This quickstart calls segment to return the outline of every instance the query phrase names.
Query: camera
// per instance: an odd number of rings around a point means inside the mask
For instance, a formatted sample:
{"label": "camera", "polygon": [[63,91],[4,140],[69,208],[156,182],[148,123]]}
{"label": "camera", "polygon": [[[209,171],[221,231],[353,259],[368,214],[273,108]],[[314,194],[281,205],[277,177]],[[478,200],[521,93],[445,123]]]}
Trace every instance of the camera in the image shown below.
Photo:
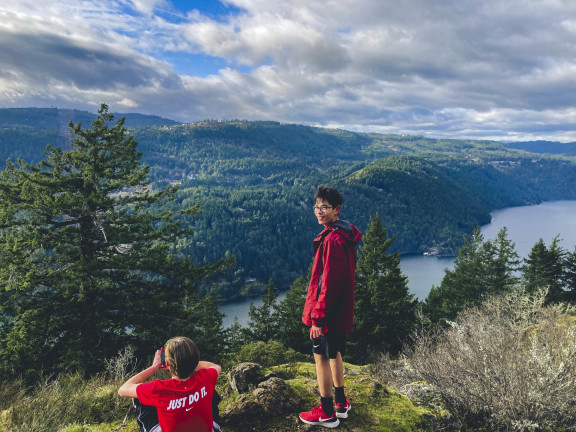
{"label": "camera", "polygon": [[165,348],[163,347],[160,348],[161,352],[161,362],[160,367],[161,369],[165,369],[169,367],[170,366],[166,363],[165,354]]}

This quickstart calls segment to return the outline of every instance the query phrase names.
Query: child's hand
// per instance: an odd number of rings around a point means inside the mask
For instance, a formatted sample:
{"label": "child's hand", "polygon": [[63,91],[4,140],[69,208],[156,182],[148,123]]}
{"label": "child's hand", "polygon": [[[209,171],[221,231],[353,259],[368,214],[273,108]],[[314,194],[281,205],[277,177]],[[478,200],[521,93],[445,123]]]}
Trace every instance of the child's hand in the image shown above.
{"label": "child's hand", "polygon": [[155,354],[155,356],[152,365],[154,367],[157,369],[159,369],[161,364],[161,350],[157,350]]}

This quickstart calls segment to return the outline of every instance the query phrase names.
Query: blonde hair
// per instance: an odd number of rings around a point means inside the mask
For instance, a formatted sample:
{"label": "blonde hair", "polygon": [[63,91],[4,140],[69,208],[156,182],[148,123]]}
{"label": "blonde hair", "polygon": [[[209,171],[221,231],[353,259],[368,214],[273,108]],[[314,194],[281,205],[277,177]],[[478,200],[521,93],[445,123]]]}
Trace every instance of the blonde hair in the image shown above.
{"label": "blonde hair", "polygon": [[198,365],[200,358],[199,350],[195,343],[190,338],[180,336],[172,338],[166,342],[165,346],[166,356],[166,361],[169,365],[169,369],[171,374],[181,379],[186,378],[192,374]]}

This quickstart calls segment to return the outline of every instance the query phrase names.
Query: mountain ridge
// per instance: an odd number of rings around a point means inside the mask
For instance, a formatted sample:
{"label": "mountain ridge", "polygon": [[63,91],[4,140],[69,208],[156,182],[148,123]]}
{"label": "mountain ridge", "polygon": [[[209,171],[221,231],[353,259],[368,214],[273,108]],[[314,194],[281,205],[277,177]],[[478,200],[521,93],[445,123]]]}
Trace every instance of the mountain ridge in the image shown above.
{"label": "mountain ridge", "polygon": [[[135,137],[144,163],[149,165],[153,185],[179,184],[178,198],[167,207],[174,210],[200,202],[202,212],[193,223],[195,238],[178,247],[201,263],[213,261],[225,255],[236,255],[238,266],[218,288],[223,300],[258,293],[263,286],[246,282],[256,278],[261,285],[272,279],[279,288],[288,288],[295,278],[305,273],[311,260],[310,240],[317,234],[318,227],[311,211],[312,198],[318,185],[335,186],[344,192],[345,201],[341,215],[363,230],[367,228],[370,216],[378,212],[390,236],[396,236],[391,250],[406,253],[422,253],[433,249],[444,255],[455,255],[465,236],[470,236],[474,228],[490,221],[490,212],[499,208],[537,203],[545,200],[576,199],[576,159],[561,155],[529,153],[492,141],[456,140],[356,132],[268,121],[205,121],[193,123],[147,124],[158,119],[154,117],[142,122],[146,126],[134,126],[126,119],[127,131]],[[21,157],[29,163],[38,163],[47,144],[60,145],[65,151],[64,129],[55,128],[55,114],[60,114],[60,126],[69,112],[52,109],[48,114],[24,109],[10,115],[39,115],[37,124],[11,120],[4,109],[0,113],[0,157],[15,159]],[[76,120],[89,127],[77,111]]]}

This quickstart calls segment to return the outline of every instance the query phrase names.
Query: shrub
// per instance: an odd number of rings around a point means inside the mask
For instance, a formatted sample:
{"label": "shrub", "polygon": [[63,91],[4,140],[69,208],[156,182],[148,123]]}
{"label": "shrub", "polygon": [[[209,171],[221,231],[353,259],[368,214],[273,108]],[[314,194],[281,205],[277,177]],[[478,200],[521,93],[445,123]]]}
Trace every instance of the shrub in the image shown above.
{"label": "shrub", "polygon": [[267,342],[257,342],[243,346],[239,351],[236,357],[238,362],[252,362],[257,363],[264,367],[268,367],[283,364],[310,360],[312,356],[307,356],[297,352],[291,348],[287,348],[281,343],[275,340],[271,340]]}
{"label": "shrub", "polygon": [[125,381],[136,373],[139,363],[135,355],[135,351],[132,347],[128,346],[118,352],[118,356],[105,360],[106,373],[112,380],[121,382]]}
{"label": "shrub", "polygon": [[379,372],[394,381],[426,381],[434,386],[469,425],[486,427],[490,430],[513,430],[520,431],[552,429],[574,430],[576,422],[576,332],[575,307],[563,304],[545,306],[546,289],[529,296],[522,289],[515,289],[501,296],[488,298],[481,306],[464,311],[447,329],[423,332],[415,337],[414,345],[403,353],[400,362],[392,362],[383,357]]}
{"label": "shrub", "polygon": [[117,387],[112,385],[101,377],[96,377],[86,380],[80,373],[62,375],[54,379],[47,379],[38,383],[27,395],[15,400],[2,420],[3,426],[10,431],[42,432],[47,431],[56,431],[67,425],[79,422],[84,423],[99,423],[111,420],[117,415],[118,406],[116,393]]}
{"label": "shrub", "polygon": [[6,410],[16,401],[24,397],[25,391],[23,382],[20,380],[16,380],[12,381],[4,381],[0,382],[0,411]]}

